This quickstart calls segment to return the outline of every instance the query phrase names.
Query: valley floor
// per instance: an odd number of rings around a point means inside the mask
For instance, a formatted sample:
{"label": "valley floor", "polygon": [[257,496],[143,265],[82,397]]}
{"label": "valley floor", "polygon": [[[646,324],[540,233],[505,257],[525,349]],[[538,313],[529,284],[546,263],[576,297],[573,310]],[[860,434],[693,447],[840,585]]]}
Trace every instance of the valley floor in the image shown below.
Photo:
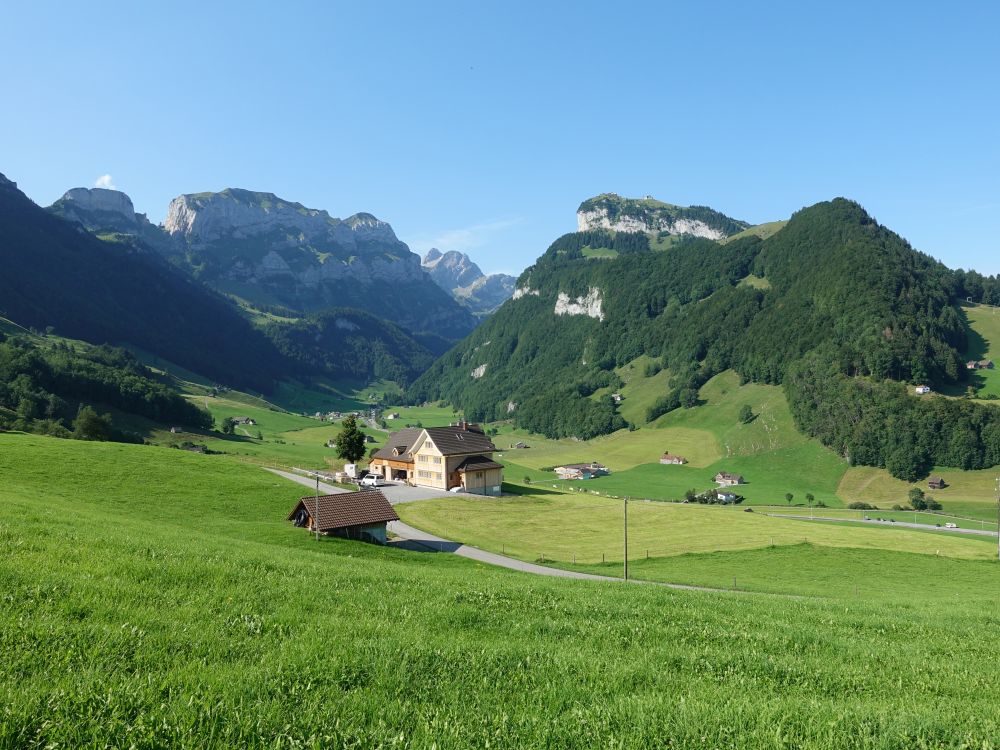
{"label": "valley floor", "polygon": [[[710,566],[748,578],[773,572],[807,580],[822,598],[782,599],[538,578],[485,566],[450,555],[423,554],[311,536],[283,520],[300,492],[294,485],[229,456],[202,456],[157,447],[99,444],[0,434],[1,582],[5,600],[0,617],[0,747],[278,747],[701,747],[892,748],[997,747],[1000,687],[993,677],[993,657],[1000,646],[995,625],[996,564],[980,560],[973,541],[949,539],[949,558],[898,550],[801,544],[664,557],[649,563],[707,578]],[[897,598],[865,597],[862,573],[896,582],[908,593]],[[863,593],[827,598],[822,589],[855,575]],[[920,544],[917,533],[886,532],[879,536]]]}

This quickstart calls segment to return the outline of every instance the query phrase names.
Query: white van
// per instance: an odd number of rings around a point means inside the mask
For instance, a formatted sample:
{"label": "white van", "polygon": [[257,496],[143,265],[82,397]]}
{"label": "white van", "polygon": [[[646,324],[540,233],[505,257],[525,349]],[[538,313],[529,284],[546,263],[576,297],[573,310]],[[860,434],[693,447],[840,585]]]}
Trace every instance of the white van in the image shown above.
{"label": "white van", "polygon": [[369,473],[360,480],[360,486],[365,487],[376,487],[385,486],[385,482],[380,474]]}

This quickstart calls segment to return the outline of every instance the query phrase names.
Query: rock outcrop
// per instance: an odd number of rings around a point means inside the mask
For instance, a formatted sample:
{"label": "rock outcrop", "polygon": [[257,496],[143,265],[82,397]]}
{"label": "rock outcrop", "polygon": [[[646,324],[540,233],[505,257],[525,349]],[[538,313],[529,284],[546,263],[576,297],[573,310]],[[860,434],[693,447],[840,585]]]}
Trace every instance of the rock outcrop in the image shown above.
{"label": "rock outcrop", "polygon": [[477,315],[486,315],[494,311],[514,294],[516,278],[506,274],[497,274],[485,275],[478,266],[467,254],[456,251],[444,252],[432,247],[422,260],[423,267],[438,286],[447,292]]}
{"label": "rock outcrop", "polygon": [[625,198],[609,192],[583,202],[577,212],[578,231],[602,229],[625,232],[640,232],[671,235],[688,235],[717,240],[723,239],[750,227],[748,223],[733,219],[711,208],[700,206],[682,207],[658,201],[648,196],[642,199]]}
{"label": "rock outcrop", "polygon": [[132,202],[128,195],[121,191],[99,188],[73,188],[67,192],[49,208],[50,212],[80,224],[90,231],[118,231],[128,233],[138,233],[143,229],[152,226],[145,215],[136,213]]}

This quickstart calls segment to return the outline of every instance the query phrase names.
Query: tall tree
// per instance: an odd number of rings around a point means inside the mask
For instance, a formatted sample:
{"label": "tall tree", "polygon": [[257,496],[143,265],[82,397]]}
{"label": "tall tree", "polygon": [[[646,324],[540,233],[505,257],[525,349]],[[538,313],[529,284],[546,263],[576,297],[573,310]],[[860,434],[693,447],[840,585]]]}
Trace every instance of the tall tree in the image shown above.
{"label": "tall tree", "polygon": [[349,463],[355,463],[363,457],[365,452],[365,434],[358,428],[356,416],[351,415],[344,420],[343,428],[336,438],[337,450],[337,455]]}

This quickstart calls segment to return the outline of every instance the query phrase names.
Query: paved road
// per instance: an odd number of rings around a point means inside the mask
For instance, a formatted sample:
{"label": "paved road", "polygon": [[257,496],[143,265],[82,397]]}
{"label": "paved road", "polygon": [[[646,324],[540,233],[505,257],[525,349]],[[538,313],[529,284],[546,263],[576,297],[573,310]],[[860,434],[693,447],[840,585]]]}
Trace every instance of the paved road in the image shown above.
{"label": "paved road", "polygon": [[[476,497],[462,493],[452,493],[431,488],[412,487],[401,482],[393,482],[377,487],[393,505],[403,503],[458,495]],[[267,470],[285,478],[313,489],[316,487],[315,479],[290,472],[274,469]],[[332,494],[349,491],[326,483],[320,482],[320,490],[328,494]]]}
{"label": "paved road", "polygon": [[[622,583],[627,581],[621,578],[591,574],[548,567],[500,555],[441,538],[398,521],[389,523],[388,529],[403,540],[397,546],[441,552],[448,552],[482,563],[542,576],[606,582]],[[379,488],[393,504],[408,502],[427,498],[427,493],[436,491],[397,485]],[[676,584],[631,580],[627,583],[655,585],[673,589],[717,592],[730,590]],[[315,479],[276,469],[266,469],[274,474],[312,489],[316,487]],[[348,491],[320,481],[319,490],[330,495]],[[401,488],[415,491],[420,497],[406,497],[397,494],[400,499],[392,500],[390,494]],[[439,496],[456,494],[439,492]]]}
{"label": "paved road", "polygon": [[808,521],[835,522],[848,522],[872,525],[909,528],[947,533],[953,533],[997,537],[998,533],[993,531],[981,529],[956,528],[950,529],[933,525],[901,521],[890,522],[871,519],[866,520],[860,519],[843,518],[816,516],[806,516],[776,513],[767,513],[763,515],[777,518]]}

